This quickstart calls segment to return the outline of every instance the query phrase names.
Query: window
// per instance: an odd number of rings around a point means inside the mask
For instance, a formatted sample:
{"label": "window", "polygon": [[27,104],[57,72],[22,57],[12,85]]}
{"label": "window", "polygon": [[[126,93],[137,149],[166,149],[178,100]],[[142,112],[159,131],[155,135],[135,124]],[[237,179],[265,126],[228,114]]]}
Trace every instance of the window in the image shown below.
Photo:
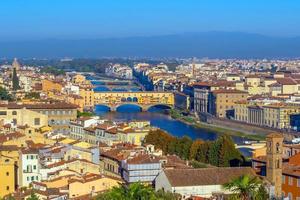
{"label": "window", "polygon": [[300,179],[298,177],[297,182],[297,187],[300,187]]}
{"label": "window", "polygon": [[0,115],[7,115],[7,112],[5,111],[0,111]]}
{"label": "window", "polygon": [[6,190],[9,190],[9,186],[6,186]]}
{"label": "window", "polygon": [[288,177],[288,183],[289,185],[293,185],[293,178],[292,177]]}
{"label": "window", "polygon": [[29,179],[31,178],[27,177],[27,181],[31,180]]}
{"label": "window", "polygon": [[17,115],[17,111],[12,111],[12,115]]}
{"label": "window", "polygon": [[31,181],[34,181],[34,176],[32,176],[31,179]]}
{"label": "window", "polygon": [[36,170],[36,165],[33,165],[33,169]]}
{"label": "window", "polygon": [[286,176],[282,175],[282,183],[285,184],[285,177]]}
{"label": "window", "polygon": [[290,193],[288,193],[288,199],[290,200],[294,199],[292,197],[292,194]]}
{"label": "window", "polygon": [[9,176],[9,172],[6,172],[6,176]]}
{"label": "window", "polygon": [[35,159],[34,158],[33,154],[32,156],[31,154],[31,160]]}
{"label": "window", "polygon": [[34,118],[34,125],[40,125],[40,118]]}

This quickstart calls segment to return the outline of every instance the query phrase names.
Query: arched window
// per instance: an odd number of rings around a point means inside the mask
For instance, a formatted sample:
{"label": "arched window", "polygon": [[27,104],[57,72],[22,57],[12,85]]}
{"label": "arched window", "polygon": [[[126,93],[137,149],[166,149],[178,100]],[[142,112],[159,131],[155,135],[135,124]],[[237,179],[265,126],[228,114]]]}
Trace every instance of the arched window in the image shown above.
{"label": "arched window", "polygon": [[276,143],[276,152],[279,153],[280,153],[280,144],[278,143]]}

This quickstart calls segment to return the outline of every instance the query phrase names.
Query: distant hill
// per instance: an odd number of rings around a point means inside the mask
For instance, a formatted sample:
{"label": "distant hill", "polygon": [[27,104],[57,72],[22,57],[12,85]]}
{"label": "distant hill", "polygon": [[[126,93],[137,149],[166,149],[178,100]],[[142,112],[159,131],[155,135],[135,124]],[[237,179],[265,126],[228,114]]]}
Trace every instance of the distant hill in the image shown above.
{"label": "distant hill", "polygon": [[0,42],[0,57],[45,58],[56,58],[71,57],[78,58],[121,57],[154,57],[158,58],[169,57],[195,57],[224,58],[293,58],[300,57],[300,37],[274,37],[255,34],[236,32],[202,32],[200,33],[168,35],[161,36],[143,37],[113,38],[109,39],[90,39],[68,40],[55,39],[24,41],[14,41]]}

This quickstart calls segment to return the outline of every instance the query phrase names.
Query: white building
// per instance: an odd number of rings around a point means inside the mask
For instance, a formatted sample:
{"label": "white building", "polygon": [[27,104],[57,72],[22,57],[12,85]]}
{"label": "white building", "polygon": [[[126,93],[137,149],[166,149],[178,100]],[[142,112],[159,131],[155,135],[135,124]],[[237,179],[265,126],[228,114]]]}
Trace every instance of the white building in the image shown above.
{"label": "white building", "polygon": [[222,186],[223,184],[228,182],[233,179],[246,174],[255,175],[251,168],[246,167],[240,168],[210,168],[188,169],[167,169],[163,171],[156,177],[155,182],[155,189],[158,190],[162,189],[162,190],[174,193],[180,194],[184,200],[192,196],[206,197],[210,197],[216,194],[224,193],[228,194],[228,191],[225,191]]}
{"label": "white building", "polygon": [[34,149],[30,149],[29,148],[21,150],[20,154],[20,158],[19,177],[19,186],[22,187],[28,187],[30,183],[31,183],[34,181],[41,181],[40,166],[39,158],[38,154],[38,150]]}
{"label": "white building", "polygon": [[162,169],[162,165],[159,158],[151,155],[145,154],[140,154],[123,161],[122,160],[123,178],[127,183],[141,182],[152,183],[155,179]]}

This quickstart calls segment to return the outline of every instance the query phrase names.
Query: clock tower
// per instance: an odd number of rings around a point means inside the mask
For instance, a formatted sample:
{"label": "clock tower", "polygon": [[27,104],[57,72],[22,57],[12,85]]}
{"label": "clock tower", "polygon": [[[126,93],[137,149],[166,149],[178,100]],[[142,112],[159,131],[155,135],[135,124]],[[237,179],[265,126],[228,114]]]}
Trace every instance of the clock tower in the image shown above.
{"label": "clock tower", "polygon": [[278,133],[272,133],[268,135],[267,134],[266,143],[267,147],[267,151],[266,170],[267,178],[271,183],[274,187],[274,197],[279,198],[282,196],[282,159],[283,147],[282,149],[283,143],[283,138],[282,134]]}

